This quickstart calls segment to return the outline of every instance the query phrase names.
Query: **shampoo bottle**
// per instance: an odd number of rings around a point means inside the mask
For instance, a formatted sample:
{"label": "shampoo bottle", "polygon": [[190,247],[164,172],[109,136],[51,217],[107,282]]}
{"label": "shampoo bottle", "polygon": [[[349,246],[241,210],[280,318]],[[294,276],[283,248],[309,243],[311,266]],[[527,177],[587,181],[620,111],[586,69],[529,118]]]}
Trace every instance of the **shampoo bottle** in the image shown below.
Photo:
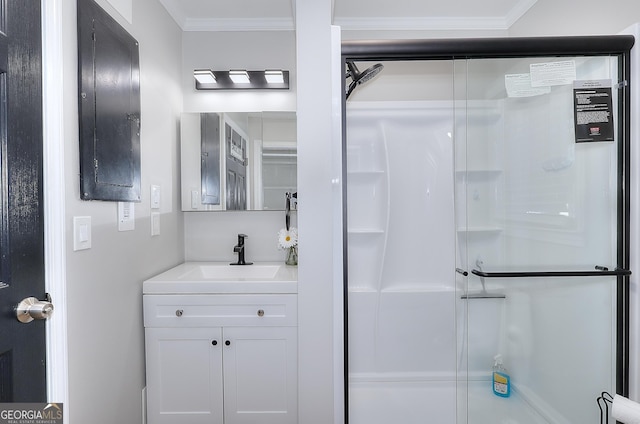
{"label": "shampoo bottle", "polygon": [[511,386],[510,377],[504,367],[503,368],[502,356],[499,354],[494,357],[494,363],[492,375],[493,391],[495,395],[502,397],[509,397],[511,392]]}

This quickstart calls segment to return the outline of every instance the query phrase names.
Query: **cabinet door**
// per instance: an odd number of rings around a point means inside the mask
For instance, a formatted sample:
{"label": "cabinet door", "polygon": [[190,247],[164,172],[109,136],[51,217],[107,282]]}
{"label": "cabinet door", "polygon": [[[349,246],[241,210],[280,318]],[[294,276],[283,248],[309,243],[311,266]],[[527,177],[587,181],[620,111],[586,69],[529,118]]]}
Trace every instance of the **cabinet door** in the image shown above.
{"label": "cabinet door", "polygon": [[223,424],[222,357],[222,332],[220,328],[145,328],[147,369],[147,412],[149,424]]}
{"label": "cabinet door", "polygon": [[297,424],[297,327],[224,327],[224,367],[225,424]]}

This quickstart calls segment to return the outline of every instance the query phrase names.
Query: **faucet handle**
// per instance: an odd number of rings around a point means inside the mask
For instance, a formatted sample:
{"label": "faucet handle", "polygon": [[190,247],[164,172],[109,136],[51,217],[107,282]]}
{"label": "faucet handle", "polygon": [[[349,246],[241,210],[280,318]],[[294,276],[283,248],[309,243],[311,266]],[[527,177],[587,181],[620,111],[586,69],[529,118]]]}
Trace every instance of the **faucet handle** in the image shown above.
{"label": "faucet handle", "polygon": [[253,262],[245,262],[245,240],[248,236],[245,234],[238,234],[238,245],[234,246],[233,251],[238,254],[238,262],[230,264],[233,265],[251,265]]}

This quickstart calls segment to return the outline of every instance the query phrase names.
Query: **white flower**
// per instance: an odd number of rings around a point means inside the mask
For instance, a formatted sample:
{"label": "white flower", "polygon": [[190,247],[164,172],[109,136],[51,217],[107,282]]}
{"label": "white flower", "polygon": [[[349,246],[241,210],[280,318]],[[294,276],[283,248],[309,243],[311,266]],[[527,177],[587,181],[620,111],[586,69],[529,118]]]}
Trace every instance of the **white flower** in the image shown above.
{"label": "white flower", "polygon": [[298,233],[296,227],[290,227],[289,231],[283,228],[278,233],[278,244],[280,249],[286,249],[297,245],[298,241]]}

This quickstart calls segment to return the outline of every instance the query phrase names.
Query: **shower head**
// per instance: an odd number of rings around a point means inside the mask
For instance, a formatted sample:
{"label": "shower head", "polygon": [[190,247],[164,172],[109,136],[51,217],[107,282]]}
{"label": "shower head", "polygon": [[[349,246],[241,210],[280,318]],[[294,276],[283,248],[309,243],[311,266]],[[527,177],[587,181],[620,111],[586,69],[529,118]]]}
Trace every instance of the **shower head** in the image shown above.
{"label": "shower head", "polygon": [[345,78],[351,78],[351,83],[350,83],[346,93],[346,97],[347,99],[355,88],[359,85],[364,83],[375,77],[384,67],[380,62],[366,69],[362,72],[360,72],[355,63],[351,61],[348,61],[347,64],[348,69]]}

